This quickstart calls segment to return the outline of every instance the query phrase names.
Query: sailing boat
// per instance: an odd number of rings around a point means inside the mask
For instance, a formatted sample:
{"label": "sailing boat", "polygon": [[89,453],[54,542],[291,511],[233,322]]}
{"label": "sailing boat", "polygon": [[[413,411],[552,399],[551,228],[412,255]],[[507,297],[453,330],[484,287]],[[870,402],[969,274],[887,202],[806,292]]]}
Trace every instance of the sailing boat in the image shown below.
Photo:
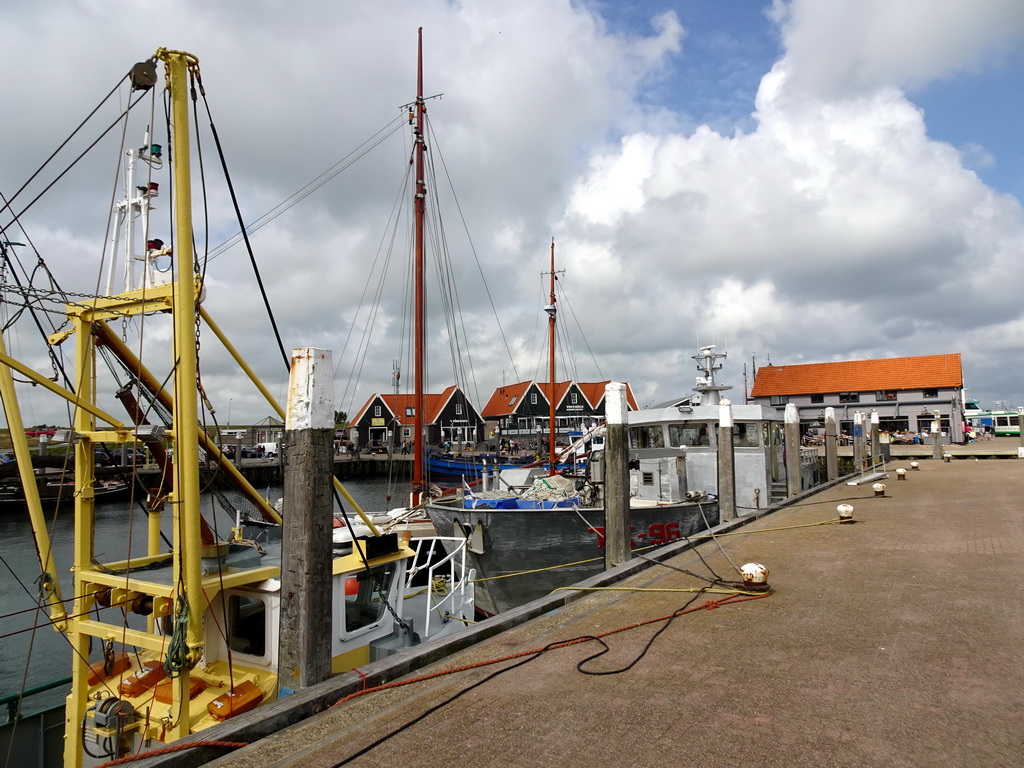
{"label": "sailing boat", "polygon": [[[158,82],[158,63],[166,68],[174,189],[173,245],[147,241],[143,279],[119,293],[68,302],[69,327],[48,340],[55,345],[74,339],[77,377],[74,390],[59,385],[9,356],[0,334],[0,393],[6,410],[42,568],[40,582],[54,628],[66,635],[72,650],[72,687],[66,703],[65,766],[75,768],[152,750],[274,700],[284,690],[277,672],[285,641],[278,628],[283,605],[280,526],[251,527],[238,522],[225,538],[202,515],[200,450],[238,484],[269,523],[281,524],[281,516],[245,480],[199,426],[197,328],[211,329],[265,394],[265,390],[200,303],[204,285],[194,260],[189,167],[189,95],[201,79],[196,56],[162,48],[130,71],[133,92],[150,92]],[[416,550],[396,534],[382,535],[340,487],[373,536],[349,539],[330,564],[330,584],[310,587],[331,590],[329,672],[348,671],[421,640],[460,630],[474,613],[471,577],[454,541],[443,542],[453,556],[434,558],[442,540],[419,539]],[[75,411],[73,427],[60,437],[74,446],[75,522],[73,609],[65,609],[15,393],[13,371],[68,401]],[[101,562],[93,540],[96,487],[94,448],[101,443],[133,444],[142,440],[165,469],[146,504],[147,551],[113,562]],[[109,326],[114,318],[144,319],[169,314],[173,331],[168,374],[157,377]],[[95,364],[101,349],[112,354],[130,373],[133,393],[122,399],[131,418],[122,421],[103,408]],[[169,279],[159,283],[147,266],[157,257],[171,260]],[[161,520],[170,523],[171,539],[162,544]],[[142,153],[151,160],[160,152],[148,143]],[[136,207],[148,206],[149,186]],[[137,266],[126,258],[126,275]],[[163,385],[173,379],[173,397]],[[283,409],[266,396],[283,418]]]}
{"label": "sailing boat", "polygon": [[[575,583],[604,570],[604,515],[602,450],[591,450],[584,478],[560,475],[558,464],[555,383],[556,379],[555,350],[557,309],[555,247],[551,241],[549,302],[544,308],[549,324],[548,443],[547,462],[536,462],[532,468],[500,472],[493,491],[486,481],[482,493],[466,489],[460,498],[434,500],[427,505],[427,513],[436,530],[467,541],[472,565],[482,578],[475,601],[481,613],[493,615],[541,597],[554,589]],[[684,448],[682,455],[664,456],[637,465],[631,509],[635,548],[666,543],[718,524],[718,501],[687,491]],[[593,443],[601,434],[598,429],[588,434]]]}

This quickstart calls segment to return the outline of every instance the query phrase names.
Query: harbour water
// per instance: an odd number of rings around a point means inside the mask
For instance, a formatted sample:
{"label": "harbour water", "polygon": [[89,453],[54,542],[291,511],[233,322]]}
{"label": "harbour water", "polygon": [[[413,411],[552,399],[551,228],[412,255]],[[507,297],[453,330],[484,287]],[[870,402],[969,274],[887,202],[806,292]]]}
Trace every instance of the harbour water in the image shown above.
{"label": "harbour water", "polygon": [[[51,628],[45,612],[36,609],[40,567],[31,525],[25,509],[8,509],[0,513],[0,698],[69,677],[71,649],[64,636]],[[137,510],[129,516],[129,502],[123,500],[97,504],[94,545],[98,561],[109,562],[144,552],[146,545],[146,516]],[[51,509],[46,512],[58,577],[67,608],[71,610],[71,567],[74,544],[74,511],[69,505],[54,515]],[[379,478],[346,482],[347,489],[365,511],[378,511],[404,504],[407,490]],[[28,698],[22,706],[23,713],[35,712],[62,703],[69,687],[65,685]],[[216,515],[216,528],[222,535],[231,524],[227,513]],[[273,502],[281,497],[281,488],[272,487],[261,491]],[[170,536],[170,521],[164,519],[164,534]],[[0,714],[0,722],[5,722],[5,712]]]}

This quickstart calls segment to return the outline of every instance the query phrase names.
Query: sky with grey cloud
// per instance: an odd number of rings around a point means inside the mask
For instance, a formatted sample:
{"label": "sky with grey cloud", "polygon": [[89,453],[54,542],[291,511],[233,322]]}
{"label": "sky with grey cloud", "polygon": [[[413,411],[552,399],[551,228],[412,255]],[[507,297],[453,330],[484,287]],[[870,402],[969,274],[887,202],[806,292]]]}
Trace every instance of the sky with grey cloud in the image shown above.
{"label": "sky with grey cloud", "polygon": [[[15,2],[6,7],[0,58],[7,76],[0,146],[0,191],[9,199],[129,68],[162,45],[198,55],[206,92],[245,220],[251,224],[325,173],[344,170],[251,233],[251,241],[286,347],[316,346],[334,350],[337,408],[354,412],[372,392],[391,391],[393,360],[402,361],[402,387],[411,382],[403,295],[408,227],[393,218],[407,172],[411,136],[400,108],[415,98],[415,30],[422,25],[430,127],[453,283],[447,302],[458,307],[459,352],[471,358],[470,396],[480,404],[501,383],[543,376],[546,278],[552,237],[560,273],[561,378],[628,380],[642,405],[690,392],[697,345],[714,343],[730,354],[722,376],[739,391],[754,365],[961,352],[969,395],[1024,406],[1021,378],[1024,154],[1019,145],[1024,54],[1024,6],[1014,0],[832,0],[610,2],[386,0],[379,2]],[[116,180],[121,124],[13,224],[12,220],[53,176],[39,175],[0,218],[24,262],[38,251],[68,291],[94,292]],[[197,232],[197,247],[210,252],[207,307],[279,397],[287,380],[241,244],[217,249],[238,231],[208,133],[202,137],[209,194],[209,224]],[[222,420],[259,420],[269,411],[230,371],[226,356],[204,347],[201,371]],[[456,379],[446,338],[455,334],[432,297],[429,389],[439,391]],[[7,339],[16,356],[39,362],[27,323],[20,321]],[[61,421],[37,391],[24,391],[28,422]],[[122,87],[94,119],[97,126],[111,124],[130,96]],[[136,144],[149,118],[143,111],[127,130],[128,146]],[[94,127],[69,148],[68,160],[100,131]],[[167,196],[160,196],[154,221],[166,223]],[[368,296],[380,293],[370,333]],[[153,341],[166,331],[156,319],[147,327]]]}

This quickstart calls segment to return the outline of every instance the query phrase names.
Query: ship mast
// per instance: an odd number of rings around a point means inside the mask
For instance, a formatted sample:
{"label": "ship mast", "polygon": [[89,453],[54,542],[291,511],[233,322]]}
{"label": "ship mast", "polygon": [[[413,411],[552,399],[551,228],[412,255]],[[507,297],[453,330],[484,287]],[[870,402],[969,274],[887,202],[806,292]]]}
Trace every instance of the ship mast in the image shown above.
{"label": "ship mast", "polygon": [[424,133],[423,118],[425,111],[423,89],[422,26],[418,30],[417,91],[415,106],[414,150],[415,178],[414,215],[415,219],[415,275],[414,381],[415,393],[413,455],[414,459],[412,489],[410,502],[413,507],[421,501],[424,489],[424,463],[425,437],[424,433],[425,373],[424,357],[426,344],[425,317],[424,221],[426,191],[424,161]]}
{"label": "ship mast", "polygon": [[550,285],[549,304],[545,309],[549,318],[549,448],[548,454],[549,476],[554,475],[556,471],[555,465],[556,443],[556,371],[555,356],[556,316],[557,312],[555,286],[556,275],[555,268],[555,248],[554,241],[552,237],[551,249]]}

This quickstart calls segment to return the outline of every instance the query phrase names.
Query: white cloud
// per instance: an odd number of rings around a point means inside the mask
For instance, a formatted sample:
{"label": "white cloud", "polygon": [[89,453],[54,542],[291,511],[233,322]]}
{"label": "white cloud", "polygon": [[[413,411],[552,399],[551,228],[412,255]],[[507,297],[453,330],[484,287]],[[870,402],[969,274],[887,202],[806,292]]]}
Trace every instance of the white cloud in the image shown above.
{"label": "white cloud", "polygon": [[775,0],[772,15],[781,26],[786,53],[781,69],[786,78],[786,88],[798,98],[809,97],[830,100],[855,96],[892,86],[904,88],[984,65],[1018,42],[1024,33],[1024,8],[1015,0],[900,0],[865,0],[821,3],[817,0]]}
{"label": "white cloud", "polygon": [[[749,131],[725,134],[705,125],[683,131],[676,105],[646,103],[644,87],[686,54],[687,29],[655,6],[645,33],[611,34],[595,11],[570,1],[532,0],[507,6],[476,0],[391,0],[381,3],[167,3],[159,26],[140,25],[123,6],[58,2],[15,5],[0,33],[0,62],[25,74],[8,80],[7,100],[18,113],[0,126],[5,193],[27,176],[129,66],[163,43],[199,54],[205,84],[244,214],[252,221],[380,130],[413,96],[415,28],[425,27],[425,90],[430,94],[431,142],[452,178],[459,204],[444,209],[462,306],[482,396],[512,376],[506,341],[521,376],[533,374],[542,293],[536,285],[554,235],[563,285],[599,365],[590,365],[582,342],[572,348],[583,377],[627,378],[647,403],[688,391],[696,344],[715,341],[733,353],[725,378],[736,384],[741,360],[769,348],[776,361],[961,351],[1000,387],[1009,387],[1016,359],[1024,228],[1019,200],[992,192],[971,170],[989,161],[969,144],[959,149],[929,139],[927,118],[904,94],[908,86],[985,65],[1024,36],[1017,2],[837,0],[774,5],[786,53],[762,81]],[[403,124],[395,142],[363,159],[252,237],[256,254],[288,347],[314,344],[334,349],[341,399],[352,358],[361,361],[360,387],[342,407],[352,410],[372,391],[389,389],[391,361],[404,355],[398,342],[407,221],[389,232],[387,222],[407,169],[408,129]],[[102,249],[117,140],[97,160],[70,173],[70,191],[53,191],[26,218],[26,226],[56,272],[83,286]],[[265,378],[279,388],[284,371],[240,245],[211,261],[211,308]],[[203,348],[208,391],[233,393],[233,416],[265,416],[228,375],[225,356]],[[379,287],[383,304],[365,362],[356,352],[367,319],[356,315],[361,294]],[[225,195],[210,198],[216,244],[235,227]],[[430,365],[436,389],[452,382],[444,350]],[[453,235],[465,218],[474,248]],[[506,331],[494,331],[491,302]],[[439,336],[444,325],[437,313],[430,327]]]}

